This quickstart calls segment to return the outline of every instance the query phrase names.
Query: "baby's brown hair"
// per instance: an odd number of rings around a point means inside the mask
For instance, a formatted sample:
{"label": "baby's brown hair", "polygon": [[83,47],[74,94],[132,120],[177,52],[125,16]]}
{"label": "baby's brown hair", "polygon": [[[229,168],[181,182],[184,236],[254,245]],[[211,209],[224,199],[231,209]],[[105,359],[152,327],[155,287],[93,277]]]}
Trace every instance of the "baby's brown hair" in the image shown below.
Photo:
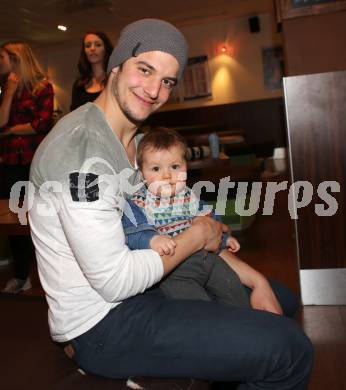
{"label": "baby's brown hair", "polygon": [[182,151],[182,156],[185,161],[187,160],[187,145],[184,138],[176,131],[172,129],[162,127],[158,127],[144,134],[138,145],[137,150],[137,164],[140,169],[142,169],[144,156],[143,156],[145,151],[150,148],[157,150],[166,150],[174,146],[180,146]]}

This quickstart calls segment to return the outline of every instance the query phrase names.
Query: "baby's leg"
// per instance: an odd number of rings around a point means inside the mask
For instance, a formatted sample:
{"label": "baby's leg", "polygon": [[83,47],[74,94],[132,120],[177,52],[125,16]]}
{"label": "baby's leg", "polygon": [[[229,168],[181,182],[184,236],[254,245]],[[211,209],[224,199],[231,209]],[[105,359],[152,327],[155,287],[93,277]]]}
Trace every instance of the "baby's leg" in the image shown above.
{"label": "baby's leg", "polygon": [[160,288],[164,293],[165,295],[175,299],[191,300],[212,301],[212,299],[207,292],[205,288],[192,279],[188,280],[168,279],[166,284],[165,282],[160,284]]}
{"label": "baby's leg", "polygon": [[160,284],[160,287],[165,294],[166,295],[176,299],[188,299],[208,301],[212,301],[205,288],[208,279],[211,271],[214,265],[213,259],[208,256],[208,252],[204,251],[199,251],[189,257],[168,275],[163,280]]}
{"label": "baby's leg", "polygon": [[227,257],[235,255],[224,249],[218,256],[210,253],[209,256],[214,256],[214,265],[211,271],[206,285],[206,289],[213,299],[219,302],[234,306],[243,307],[250,307],[249,297],[244,286],[241,282],[237,274],[227,262]]}

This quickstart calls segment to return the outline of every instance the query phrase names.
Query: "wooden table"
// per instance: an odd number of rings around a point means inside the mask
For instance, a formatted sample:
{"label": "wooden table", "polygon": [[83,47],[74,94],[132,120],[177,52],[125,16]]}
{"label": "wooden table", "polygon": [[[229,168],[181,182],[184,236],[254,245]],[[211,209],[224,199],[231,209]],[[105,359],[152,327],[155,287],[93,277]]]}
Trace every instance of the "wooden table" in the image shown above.
{"label": "wooden table", "polygon": [[17,214],[13,213],[9,208],[9,203],[8,199],[0,199],[0,235],[30,235],[30,230],[29,225],[21,225],[18,218]]}

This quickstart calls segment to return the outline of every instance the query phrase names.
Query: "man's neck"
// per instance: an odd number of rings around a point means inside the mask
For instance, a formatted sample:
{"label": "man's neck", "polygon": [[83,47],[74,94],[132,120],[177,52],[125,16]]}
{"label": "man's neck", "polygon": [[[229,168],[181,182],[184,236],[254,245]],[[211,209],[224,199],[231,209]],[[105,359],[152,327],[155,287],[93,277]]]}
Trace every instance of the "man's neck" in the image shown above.
{"label": "man's neck", "polygon": [[116,136],[123,145],[126,150],[128,149],[130,144],[133,139],[138,127],[137,125],[129,121],[120,108],[114,96],[110,94],[106,87],[99,96],[94,102],[103,112],[108,124]]}

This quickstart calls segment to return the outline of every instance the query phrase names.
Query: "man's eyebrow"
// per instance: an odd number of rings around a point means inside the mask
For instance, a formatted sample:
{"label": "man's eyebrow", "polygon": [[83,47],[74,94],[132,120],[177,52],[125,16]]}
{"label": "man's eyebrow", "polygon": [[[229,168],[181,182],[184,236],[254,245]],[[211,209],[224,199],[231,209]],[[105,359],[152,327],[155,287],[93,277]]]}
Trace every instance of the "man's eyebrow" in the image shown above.
{"label": "man's eyebrow", "polygon": [[153,66],[148,63],[144,61],[140,60],[141,61],[137,61],[137,64],[145,65],[146,66],[150,69],[152,70],[156,70]]}
{"label": "man's eyebrow", "polygon": [[[136,62],[138,63],[136,64],[144,65],[150,69],[151,70],[156,71],[155,67],[146,62],[146,61],[141,60]],[[171,81],[175,83],[176,84],[177,84],[177,80],[178,81],[176,77],[170,77],[168,76],[163,78]]]}

